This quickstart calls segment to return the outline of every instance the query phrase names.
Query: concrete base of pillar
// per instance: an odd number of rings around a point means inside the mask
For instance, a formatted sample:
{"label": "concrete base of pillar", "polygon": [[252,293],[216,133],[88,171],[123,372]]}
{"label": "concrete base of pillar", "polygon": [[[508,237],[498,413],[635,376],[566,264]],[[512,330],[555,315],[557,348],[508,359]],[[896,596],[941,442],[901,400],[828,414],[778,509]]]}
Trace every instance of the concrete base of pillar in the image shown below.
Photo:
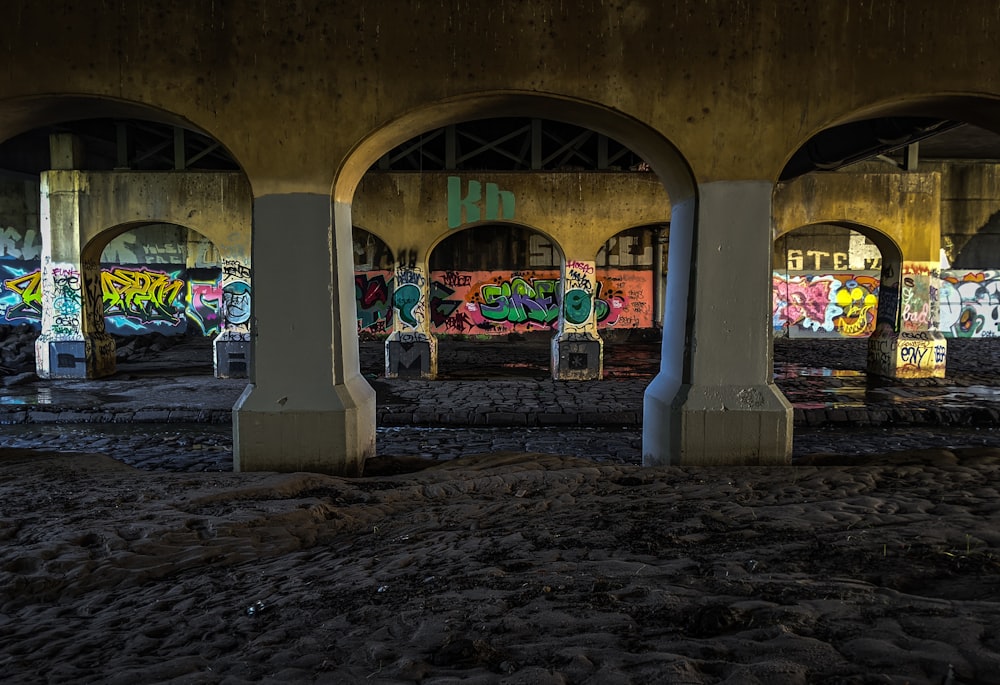
{"label": "concrete base of pillar", "polygon": [[361,476],[367,458],[375,454],[376,403],[374,390],[359,374],[342,385],[295,389],[286,396],[264,391],[252,384],[247,387],[233,408],[234,471],[316,472],[349,477]]}
{"label": "concrete base of pillar", "polygon": [[226,338],[222,334],[214,340],[214,362],[215,376],[219,378],[247,378],[250,364],[251,346],[250,340]]}
{"label": "concrete base of pillar", "polygon": [[432,379],[436,378],[437,364],[437,342],[434,338],[407,341],[389,338],[386,342],[386,368],[385,372],[387,378],[411,378]]}
{"label": "concrete base of pillar", "polygon": [[43,335],[36,340],[36,370],[39,377],[46,379],[91,379],[104,377],[114,374],[116,369],[116,346],[112,337],[105,333],[99,333],[75,340],[51,340]]}
{"label": "concrete base of pillar", "polygon": [[896,379],[935,378],[944,378],[946,373],[947,343],[941,332],[903,332],[897,333],[891,330],[877,330],[869,337],[867,363],[867,371],[870,375]]}
{"label": "concrete base of pillar", "polygon": [[793,407],[773,384],[750,386],[704,386],[678,385],[660,375],[647,388],[644,398],[643,433],[643,463],[648,466],[667,465],[784,465],[791,462],[793,427]]}
{"label": "concrete base of pillar", "polygon": [[600,337],[580,339],[564,339],[557,336],[552,341],[552,375],[554,380],[600,380],[603,376],[603,341]]}

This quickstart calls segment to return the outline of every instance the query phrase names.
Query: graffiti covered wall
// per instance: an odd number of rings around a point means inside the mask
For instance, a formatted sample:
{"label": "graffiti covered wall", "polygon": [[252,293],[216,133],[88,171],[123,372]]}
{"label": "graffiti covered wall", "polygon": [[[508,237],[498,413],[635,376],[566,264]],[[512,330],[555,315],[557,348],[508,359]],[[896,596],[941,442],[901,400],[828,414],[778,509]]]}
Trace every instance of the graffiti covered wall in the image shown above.
{"label": "graffiti covered wall", "polygon": [[[103,266],[101,273],[102,302],[106,331],[118,335],[134,335],[157,332],[167,335],[193,334],[214,335],[220,330],[224,297],[221,270],[217,268],[185,268],[174,265]],[[41,325],[42,299],[41,274],[37,262],[2,260],[0,264],[0,323]]]}
{"label": "graffiti covered wall", "polygon": [[879,279],[877,270],[864,272],[824,274],[793,274],[774,272],[772,280],[772,314],[775,334],[793,337],[866,337],[874,331],[877,312]]}
{"label": "graffiti covered wall", "polygon": [[[794,337],[867,337],[874,329],[878,308],[879,286],[878,272],[819,274],[774,272],[772,281],[773,323],[776,335]],[[940,311],[940,331],[947,337],[1000,337],[1000,270],[970,270],[952,269],[940,271],[941,286],[937,293],[936,303]],[[925,301],[908,294],[903,299],[900,315],[903,330],[916,330],[933,315],[934,302]],[[908,272],[903,275],[916,281],[928,278],[930,274]]]}
{"label": "graffiti covered wall", "polygon": [[941,272],[941,288],[939,292],[940,316],[940,329],[947,337],[1000,337],[1000,270],[946,270]]}
{"label": "graffiti covered wall", "polygon": [[[533,271],[432,271],[430,287],[431,332],[438,335],[495,335],[556,330],[561,302],[559,292],[560,278],[557,270]],[[649,328],[653,326],[652,295],[652,272],[647,270],[597,269],[596,310],[599,328]],[[355,274],[359,333],[383,334],[391,327],[393,275],[388,271],[368,271]]]}

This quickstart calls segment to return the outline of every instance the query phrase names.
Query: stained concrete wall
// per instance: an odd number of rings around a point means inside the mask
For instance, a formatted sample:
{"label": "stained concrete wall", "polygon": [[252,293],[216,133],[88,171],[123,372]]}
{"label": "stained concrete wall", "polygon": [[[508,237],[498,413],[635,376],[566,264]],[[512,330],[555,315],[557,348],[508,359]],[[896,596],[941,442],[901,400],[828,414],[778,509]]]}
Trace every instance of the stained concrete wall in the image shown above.
{"label": "stained concrete wall", "polygon": [[774,194],[773,219],[775,240],[800,227],[816,224],[852,225],[860,230],[864,227],[873,229],[890,238],[901,251],[906,261],[940,261],[941,193],[941,176],[936,173],[894,173],[872,174],[836,173],[804,176],[777,186]]}
{"label": "stained concrete wall", "polygon": [[[385,240],[395,255],[412,255],[421,260],[428,258],[434,246],[463,229],[486,223],[505,222],[529,227],[546,234],[564,255],[593,260],[607,241],[622,230],[638,226],[667,223],[670,216],[670,202],[662,184],[654,174],[639,172],[622,173],[608,172],[490,172],[434,172],[412,173],[371,172],[365,175],[357,191],[352,209],[353,223]],[[469,201],[470,188],[478,200]]]}
{"label": "stained concrete wall", "polygon": [[[699,184],[722,179],[776,179],[789,156],[816,132],[837,122],[889,112],[937,115],[995,125],[1000,122],[988,99],[1000,93],[1000,73],[982,56],[995,54],[1000,34],[1000,15],[991,4],[956,12],[952,5],[931,0],[898,3],[863,0],[761,0],[757,2],[637,0],[627,3],[496,0],[488,4],[440,2],[413,3],[252,0],[236,4],[159,0],[121,5],[68,4],[59,0],[22,0],[6,8],[12,20],[0,24],[0,44],[7,68],[0,74],[0,140],[55,120],[145,113],[198,128],[219,139],[247,171],[255,196],[292,191],[328,193],[339,168],[372,132],[386,126],[379,150],[365,151],[360,172],[343,167],[355,179],[388,147],[447,119],[460,120],[484,111],[479,95],[490,98],[493,111],[533,109],[513,96],[539,94],[537,115],[579,116],[566,102],[598,103],[599,127],[627,118],[631,135],[623,142],[644,155],[643,142],[662,137],[672,142]],[[80,97],[75,107],[61,96]],[[347,201],[351,182],[340,190]],[[449,111],[429,109],[436,102]]]}

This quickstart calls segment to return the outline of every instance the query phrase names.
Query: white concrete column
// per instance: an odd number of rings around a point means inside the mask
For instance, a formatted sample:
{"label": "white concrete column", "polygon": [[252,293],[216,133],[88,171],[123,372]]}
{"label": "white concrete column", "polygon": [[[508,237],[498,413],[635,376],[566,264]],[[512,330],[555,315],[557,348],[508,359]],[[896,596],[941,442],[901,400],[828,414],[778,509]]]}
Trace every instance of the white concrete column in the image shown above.
{"label": "white concrete column", "polygon": [[45,171],[41,174],[40,229],[42,244],[41,260],[42,328],[36,343],[36,370],[41,378],[95,378],[113,374],[115,370],[115,343],[104,327],[102,286],[100,264],[94,259],[84,260],[81,209],[81,196],[87,193],[84,177],[78,170]]}
{"label": "white concrete column", "polygon": [[349,476],[358,476],[375,449],[375,392],[360,374],[354,291],[350,205],[336,206],[336,212],[345,214],[331,227],[331,206],[329,196],[309,194],[282,194],[257,198],[254,203],[252,246],[253,272],[251,381],[234,408],[234,466],[236,470],[310,471]]}
{"label": "white concrete column", "polygon": [[603,374],[603,341],[598,332],[596,312],[597,282],[595,260],[564,259],[562,263],[560,292],[561,302],[557,333],[552,342],[552,375],[555,380],[600,380]]}
{"label": "white concrete column", "polygon": [[393,310],[392,330],[385,344],[385,374],[387,378],[406,377],[432,379],[437,375],[438,350],[437,339],[431,334],[429,312],[430,290],[429,270],[426,261],[397,261],[394,271],[392,304]]}
{"label": "white concrete column", "polygon": [[780,464],[790,462],[792,443],[792,407],[774,384],[771,341],[771,210],[772,184],[764,181],[713,182],[699,186],[697,202],[680,203],[673,208],[661,371],[648,387],[644,398],[643,459],[645,465]]}

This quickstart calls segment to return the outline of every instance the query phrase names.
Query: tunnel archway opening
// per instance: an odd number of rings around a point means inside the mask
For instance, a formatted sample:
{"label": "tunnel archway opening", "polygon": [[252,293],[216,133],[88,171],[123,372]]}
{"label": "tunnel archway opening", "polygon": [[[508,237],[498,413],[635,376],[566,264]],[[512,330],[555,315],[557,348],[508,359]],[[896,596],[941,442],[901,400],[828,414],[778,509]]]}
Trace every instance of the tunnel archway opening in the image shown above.
{"label": "tunnel archway opening", "polygon": [[[113,232],[126,234],[117,247],[118,257],[111,257],[121,289],[134,290],[142,285],[162,290],[123,300],[125,309],[110,318],[110,330],[118,335],[143,330],[158,336],[174,333],[188,322],[210,335],[215,329],[206,305],[187,310],[204,312],[206,318],[180,316],[181,305],[156,299],[191,287],[177,269],[154,269],[131,252],[146,242],[127,231],[140,225],[186,226],[218,245],[224,263],[206,268],[238,269],[242,284],[226,283],[233,317],[242,303],[247,304],[246,319],[249,323],[249,232],[252,199],[247,178],[223,144],[187,120],[152,107],[118,100],[67,94],[0,102],[0,219],[5,247],[0,256],[0,317],[26,313],[25,298],[39,309],[36,327],[52,341],[34,346],[40,375],[59,378],[63,372],[37,357],[68,341],[81,353],[61,354],[78,360],[65,377],[99,377],[112,371],[114,354],[107,339],[88,343],[90,331],[98,332],[104,322],[102,288],[115,278],[101,272],[101,248],[93,233],[115,225]],[[53,276],[42,275],[43,247],[57,268],[65,290],[58,332],[46,331],[40,307]],[[246,375],[250,354],[238,349],[221,375]],[[85,200],[77,210],[48,197],[46,188],[54,188],[51,198],[69,193]],[[80,317],[70,303],[92,298],[96,315]],[[232,329],[231,340],[224,345],[249,347],[249,336]],[[24,211],[9,212],[9,197],[20,194],[26,197]],[[209,288],[208,278],[194,270],[195,290]],[[88,360],[91,353],[113,360],[94,367]],[[184,298],[212,298],[206,291],[180,295]],[[219,197],[227,197],[226,206],[210,207]],[[93,280],[93,298],[81,286]],[[30,288],[32,274],[37,272],[36,289]],[[183,271],[203,267],[184,263]],[[178,373],[192,367],[177,365]],[[146,196],[144,207],[136,197]],[[22,257],[15,265],[10,257]]]}
{"label": "tunnel archway opening", "polygon": [[873,231],[857,225],[831,223],[804,226],[782,234],[774,242],[774,273],[772,278],[773,324],[775,337],[812,338],[867,338],[875,329],[879,285],[883,256],[876,242],[864,235]]}
{"label": "tunnel archway opening", "polygon": [[184,374],[213,374],[213,342],[224,326],[226,317],[247,320],[249,313],[245,308],[226,308],[222,282],[222,257],[217,247],[209,238],[186,226],[166,223],[144,223],[113,228],[99,235],[84,251],[84,262],[97,256],[99,262],[105,330],[116,339],[116,360],[125,370],[138,368],[157,369]]}
{"label": "tunnel archway opening", "polygon": [[558,328],[560,295],[560,271],[564,256],[559,245],[551,236],[527,226],[502,223],[469,226],[449,234],[433,246],[429,255],[431,331],[439,340],[439,379],[477,379],[519,376],[544,378],[550,375],[551,338]]}
{"label": "tunnel archway opening", "polygon": [[[366,220],[373,187],[382,187],[396,225],[380,226],[380,231],[402,256],[425,253],[433,239],[416,237],[415,225],[444,220],[445,200],[440,197],[441,216],[406,216],[398,198],[422,197],[418,212],[424,212],[437,191],[398,180],[418,175],[448,176],[447,219],[449,232],[498,219],[517,224],[522,211],[535,212],[531,225],[546,225],[552,234],[586,233],[588,238],[568,237],[572,244],[565,258],[573,262],[582,260],[592,274],[598,250],[607,258],[607,226],[637,226],[635,210],[624,211],[621,217],[588,218],[586,184],[572,183],[573,206],[563,210],[558,199],[547,213],[531,206],[532,201],[539,203],[550,189],[516,185],[511,170],[523,175],[585,175],[591,178],[639,178],[650,171],[652,166],[607,132],[601,132],[580,121],[573,123],[532,117],[503,116],[464,119],[412,137],[380,155],[366,173],[358,191]],[[446,298],[427,293],[428,309],[435,319],[428,329],[444,336],[474,335],[493,340],[506,329],[493,321],[472,322],[465,311],[455,311],[453,316],[440,316],[431,302],[449,302]],[[641,321],[618,308],[608,311],[603,293],[593,293],[588,297],[599,319],[594,330],[610,330],[620,314],[635,327]],[[556,260],[552,246],[536,234],[532,252],[551,256],[546,267],[558,271],[563,265]],[[660,213],[639,212],[638,216],[669,220],[671,202],[663,195]],[[628,190],[602,199],[600,209],[613,216],[606,206],[620,200],[628,208]],[[633,299],[651,309],[655,305],[651,286],[641,295],[632,288]],[[455,266],[440,261],[429,267],[431,271],[456,271]],[[611,261],[618,261],[617,239],[611,234]],[[612,302],[620,305],[628,296],[616,290]],[[520,277],[508,264],[489,268],[507,270],[509,276]],[[647,336],[660,333],[651,321],[645,330]],[[431,283],[445,294],[456,286]],[[673,161],[663,163],[661,167],[676,175]],[[499,246],[513,246],[519,240],[496,240]],[[514,335],[536,334],[539,329],[529,331],[511,330]],[[468,274],[454,275],[451,282],[460,284]],[[375,182],[380,173],[397,180]],[[548,307],[558,317],[558,288],[554,307]],[[476,246],[465,246],[464,252],[477,253]],[[604,281],[596,281],[593,287],[606,289]],[[470,264],[467,270],[481,272],[480,268]],[[635,236],[622,236],[624,242],[635,240]],[[646,318],[661,320],[650,311]],[[645,197],[631,205],[645,205]],[[483,206],[473,206],[478,196]],[[465,302],[477,311],[478,304]],[[624,255],[626,263],[634,258]],[[602,269],[618,267],[605,264]]]}

